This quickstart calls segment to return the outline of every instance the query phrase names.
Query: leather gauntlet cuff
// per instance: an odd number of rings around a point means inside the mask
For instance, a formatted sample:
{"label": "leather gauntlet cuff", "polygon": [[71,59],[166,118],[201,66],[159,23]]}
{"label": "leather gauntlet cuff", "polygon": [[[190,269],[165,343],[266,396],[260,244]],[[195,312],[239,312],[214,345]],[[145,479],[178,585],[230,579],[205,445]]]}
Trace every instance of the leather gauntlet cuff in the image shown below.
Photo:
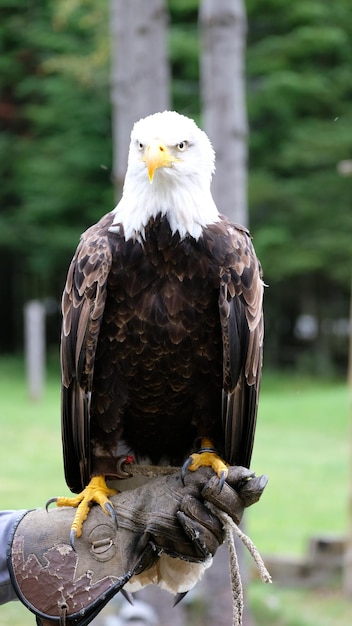
{"label": "leather gauntlet cuff", "polygon": [[[26,607],[47,623],[58,623],[84,626],[90,622],[109,600],[133,575],[136,563],[130,562],[131,568],[123,571],[121,566],[126,564],[123,529],[117,544],[115,524],[95,506],[91,511],[84,526],[84,534],[81,540],[76,542],[75,551],[69,543],[72,510],[66,509],[48,511],[42,510],[28,511],[19,521],[13,532],[8,551],[8,565],[13,586],[17,594]],[[129,553],[130,560],[133,551]]]}

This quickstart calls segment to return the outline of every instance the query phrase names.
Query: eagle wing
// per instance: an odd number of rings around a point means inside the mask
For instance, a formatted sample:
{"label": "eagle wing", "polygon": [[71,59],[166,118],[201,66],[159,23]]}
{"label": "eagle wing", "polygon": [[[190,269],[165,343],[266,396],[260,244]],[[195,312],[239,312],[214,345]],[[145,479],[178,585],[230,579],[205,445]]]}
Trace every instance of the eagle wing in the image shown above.
{"label": "eagle wing", "polygon": [[93,379],[95,354],[105,305],[107,279],[111,266],[112,256],[107,229],[111,222],[111,217],[106,216],[82,235],[80,243],[70,265],[62,300],[62,312],[63,316],[61,342],[62,395],[62,435],[64,464],[66,481],[71,491],[78,492],[90,481],[90,407]]}
{"label": "eagle wing", "polygon": [[223,390],[222,417],[224,437],[224,456],[228,463],[249,467],[253,448],[262,365],[262,354],[264,327],[262,306],[264,285],[260,265],[254,250],[249,233],[246,229],[240,226],[228,225],[228,235],[231,249],[235,252],[229,257],[231,262],[224,264],[220,281],[219,308],[223,342]]}

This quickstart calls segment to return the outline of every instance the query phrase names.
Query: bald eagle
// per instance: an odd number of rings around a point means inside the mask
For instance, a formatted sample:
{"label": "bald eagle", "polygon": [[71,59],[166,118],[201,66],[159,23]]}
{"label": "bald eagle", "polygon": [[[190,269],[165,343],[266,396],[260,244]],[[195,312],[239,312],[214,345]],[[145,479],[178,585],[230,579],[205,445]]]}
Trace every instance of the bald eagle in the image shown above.
{"label": "bald eagle", "polygon": [[[117,463],[121,450],[130,452],[137,461],[147,459],[154,464],[182,465],[188,459],[187,466],[191,471],[202,465],[211,465],[223,480],[229,463],[249,467],[253,447],[262,361],[263,325],[262,301],[263,285],[260,266],[247,229],[231,222],[217,211],[210,188],[215,162],[214,151],[206,134],[190,119],[175,112],[165,111],[139,120],[132,129],[127,171],[121,200],[114,209],[83,234],[69,269],[62,301],[63,316],[61,350],[62,382],[62,436],[66,482],[73,492],[84,492],[74,501],[87,504],[94,500],[106,507],[111,492],[104,481],[118,476]],[[74,529],[79,537],[80,527]]]}

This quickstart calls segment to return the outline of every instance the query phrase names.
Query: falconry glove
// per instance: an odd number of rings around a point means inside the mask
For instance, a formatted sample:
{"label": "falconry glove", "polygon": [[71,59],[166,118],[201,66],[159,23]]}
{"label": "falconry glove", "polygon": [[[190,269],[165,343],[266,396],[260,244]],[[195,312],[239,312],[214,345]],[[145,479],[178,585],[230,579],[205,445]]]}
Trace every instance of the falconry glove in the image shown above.
{"label": "falconry glove", "polygon": [[76,538],[74,549],[70,544],[70,530],[74,513],[73,508],[58,508],[47,511],[39,509],[26,512],[15,527],[9,548],[8,563],[13,585],[20,599],[37,616],[37,625],[65,624],[75,626],[85,626],[92,620],[111,598],[130,581],[138,584],[138,580],[149,572],[154,572],[149,582],[159,582],[164,572],[158,567],[162,561],[166,577],[177,563],[200,564],[209,561],[224,539],[222,525],[216,516],[207,508],[206,503],[210,502],[230,515],[237,524],[241,520],[244,508],[259,500],[267,481],[265,475],[257,478],[247,468],[230,467],[226,483],[219,492],[219,481],[209,468],[202,468],[196,472],[188,472],[183,483],[178,473],[150,480],[139,488],[118,494],[111,499],[116,513],[117,523],[97,506],[93,507],[83,526],[82,537]]}

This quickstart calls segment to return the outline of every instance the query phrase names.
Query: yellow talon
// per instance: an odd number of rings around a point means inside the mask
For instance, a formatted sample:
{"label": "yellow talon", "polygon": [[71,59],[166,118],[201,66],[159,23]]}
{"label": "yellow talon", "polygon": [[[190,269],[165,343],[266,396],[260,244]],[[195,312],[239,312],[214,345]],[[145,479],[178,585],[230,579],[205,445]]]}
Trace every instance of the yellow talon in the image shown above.
{"label": "yellow talon", "polygon": [[104,476],[96,476],[91,479],[89,483],[81,493],[74,497],[59,497],[55,500],[58,507],[66,506],[77,507],[77,511],[71,527],[71,534],[75,537],[81,537],[83,524],[89,513],[91,503],[98,503],[107,515],[111,515],[113,507],[109,501],[109,497],[115,495],[117,491],[108,487],[106,484]]}
{"label": "yellow talon", "polygon": [[225,471],[225,478],[228,473],[228,465],[214,452],[204,452],[202,453],[195,453],[191,455],[192,461],[188,468],[191,471],[195,471],[201,467],[211,467],[220,479]]}
{"label": "yellow talon", "polygon": [[195,471],[202,466],[211,467],[220,479],[226,480],[229,465],[225,463],[221,457],[216,452],[213,444],[211,440],[202,437],[200,452],[189,455],[192,462],[188,466],[189,471]]}

